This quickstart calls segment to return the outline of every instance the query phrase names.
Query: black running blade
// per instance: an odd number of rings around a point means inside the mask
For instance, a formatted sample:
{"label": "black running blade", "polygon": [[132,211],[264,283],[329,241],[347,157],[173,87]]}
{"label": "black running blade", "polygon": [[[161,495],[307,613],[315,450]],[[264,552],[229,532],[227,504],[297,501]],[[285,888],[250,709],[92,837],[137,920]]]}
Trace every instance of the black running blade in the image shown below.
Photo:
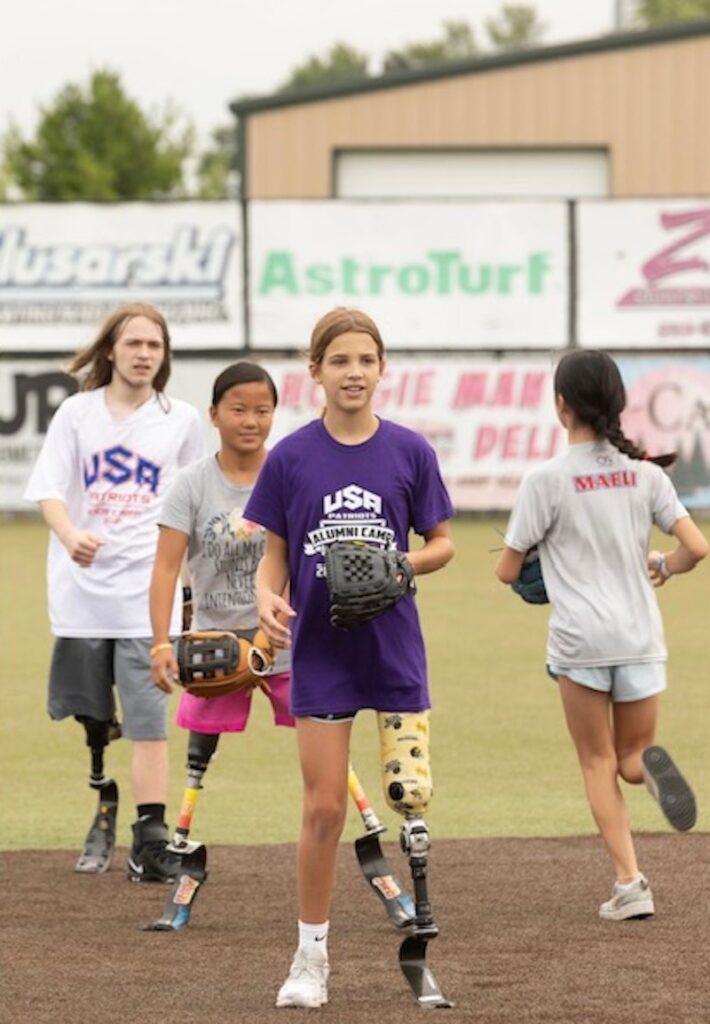
{"label": "black running blade", "polygon": [[405,938],[401,945],[399,955],[401,969],[411,989],[417,1003],[424,1008],[451,1008],[455,1005],[444,997],[438,984],[431,970],[426,964],[426,950],[430,936],[416,933]]}
{"label": "black running blade", "polygon": [[381,900],[390,919],[398,929],[413,923],[415,913],[414,901],[403,889],[401,884],[392,871],[382,851],[377,834],[366,834],[355,841],[356,854],[365,878]]}
{"label": "black running blade", "polygon": [[98,790],[98,808],[93,822],[86,837],[83,849],[75,866],[75,872],[87,874],[100,874],[106,872],[110,867],[115,849],[117,812],[118,808],[118,788],[115,780],[109,780]]}
{"label": "black running blade", "polygon": [[201,886],[207,878],[206,860],[208,851],[203,844],[190,844],[192,848],[189,852],[182,854],[180,871],[166,902],[162,916],[153,923],[143,926],[142,930],[163,931],[176,931],[188,926],[194,901]]}

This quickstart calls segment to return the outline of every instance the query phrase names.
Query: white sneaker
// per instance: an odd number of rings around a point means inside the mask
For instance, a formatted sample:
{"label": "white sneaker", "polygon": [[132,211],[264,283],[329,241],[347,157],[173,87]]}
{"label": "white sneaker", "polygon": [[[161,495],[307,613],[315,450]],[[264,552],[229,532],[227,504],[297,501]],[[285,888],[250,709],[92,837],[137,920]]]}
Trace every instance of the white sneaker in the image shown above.
{"label": "white sneaker", "polygon": [[654,913],[654,905],[653,896],[646,878],[642,876],[631,886],[622,888],[615,882],[610,900],[600,904],[599,915],[603,919],[616,921],[652,917]]}
{"label": "white sneaker", "polygon": [[326,954],[316,947],[306,950],[298,949],[294,957],[288,977],[279,991],[276,1002],[276,1007],[293,1007],[316,1008],[328,1003],[327,984],[329,972],[329,965]]}

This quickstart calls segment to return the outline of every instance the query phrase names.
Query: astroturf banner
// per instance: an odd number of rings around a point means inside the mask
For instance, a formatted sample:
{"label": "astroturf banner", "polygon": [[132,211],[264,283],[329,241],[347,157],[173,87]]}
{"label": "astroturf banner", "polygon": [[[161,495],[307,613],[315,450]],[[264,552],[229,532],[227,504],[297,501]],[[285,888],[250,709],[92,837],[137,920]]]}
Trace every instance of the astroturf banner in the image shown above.
{"label": "astroturf banner", "polygon": [[182,203],[66,204],[0,204],[0,351],[25,352],[73,351],[91,341],[101,321],[117,306],[140,300],[157,306],[169,321],[174,349],[237,348],[243,344],[243,319],[241,233],[238,204],[227,202],[186,202]]}
{"label": "astroturf banner", "polygon": [[377,321],[389,349],[552,349],[568,344],[568,214],[565,202],[364,201],[251,201],[248,212],[248,239],[250,343],[254,348],[305,349],[315,321],[332,306],[343,305],[363,308]]}
{"label": "astroturf banner", "polygon": [[578,339],[583,346],[610,348],[709,348],[710,344],[710,199],[682,200],[580,201],[576,204]]}
{"label": "astroturf banner", "polygon": [[[509,510],[524,472],[565,449],[566,436],[556,417],[552,391],[553,360],[549,357],[459,358],[404,357],[393,355],[377,392],[377,413],[422,433],[436,450],[443,475],[457,509],[464,511]],[[678,458],[670,473],[682,499],[691,508],[710,508],[710,356],[686,355],[672,358],[624,356],[619,361],[629,397],[623,424],[628,435],[653,454],[678,452]],[[76,389],[76,382],[62,374],[59,360],[3,360],[0,381],[0,509],[28,508],[21,499],[25,484],[52,415],[59,403]],[[280,396],[270,444],[322,413],[322,391],[311,379],[304,359],[261,359],[275,381]],[[217,448],[217,432],[209,425],[208,410],[213,381],[228,359],[176,357],[168,392],[195,405],[201,411],[208,451]]]}

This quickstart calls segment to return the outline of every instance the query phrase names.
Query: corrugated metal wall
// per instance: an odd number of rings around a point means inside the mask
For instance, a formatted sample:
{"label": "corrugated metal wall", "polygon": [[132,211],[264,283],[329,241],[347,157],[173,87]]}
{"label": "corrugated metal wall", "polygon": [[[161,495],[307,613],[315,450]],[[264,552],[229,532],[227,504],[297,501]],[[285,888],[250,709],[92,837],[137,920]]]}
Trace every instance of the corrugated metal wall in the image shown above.
{"label": "corrugated metal wall", "polygon": [[334,151],[340,149],[390,147],[607,147],[610,153],[611,196],[698,195],[710,192],[710,133],[708,129],[708,98],[710,94],[710,36],[693,38],[490,69],[462,75],[250,113],[246,119],[248,196],[258,198],[332,196]]}

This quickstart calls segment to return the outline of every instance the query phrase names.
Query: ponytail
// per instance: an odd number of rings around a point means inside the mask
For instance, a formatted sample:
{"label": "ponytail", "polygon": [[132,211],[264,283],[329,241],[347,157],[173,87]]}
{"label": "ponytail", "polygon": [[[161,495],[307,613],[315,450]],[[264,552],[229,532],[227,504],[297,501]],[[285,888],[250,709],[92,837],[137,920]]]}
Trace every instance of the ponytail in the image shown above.
{"label": "ponytail", "polygon": [[651,456],[627,437],[621,428],[620,416],[626,405],[626,392],[618,366],[609,355],[599,350],[582,350],[578,349],[565,353],[555,369],[554,386],[555,395],[561,395],[580,423],[590,426],[598,438],[605,438],[622,453],[633,459],[650,461],[662,467],[671,466],[678,455],[674,453]]}
{"label": "ponytail", "polygon": [[638,446],[625,435],[618,420],[614,423],[607,425],[600,433],[615,447],[622,453],[632,459],[649,461],[662,467],[672,466],[677,457],[677,453],[670,453],[654,456],[650,456],[647,451]]}

